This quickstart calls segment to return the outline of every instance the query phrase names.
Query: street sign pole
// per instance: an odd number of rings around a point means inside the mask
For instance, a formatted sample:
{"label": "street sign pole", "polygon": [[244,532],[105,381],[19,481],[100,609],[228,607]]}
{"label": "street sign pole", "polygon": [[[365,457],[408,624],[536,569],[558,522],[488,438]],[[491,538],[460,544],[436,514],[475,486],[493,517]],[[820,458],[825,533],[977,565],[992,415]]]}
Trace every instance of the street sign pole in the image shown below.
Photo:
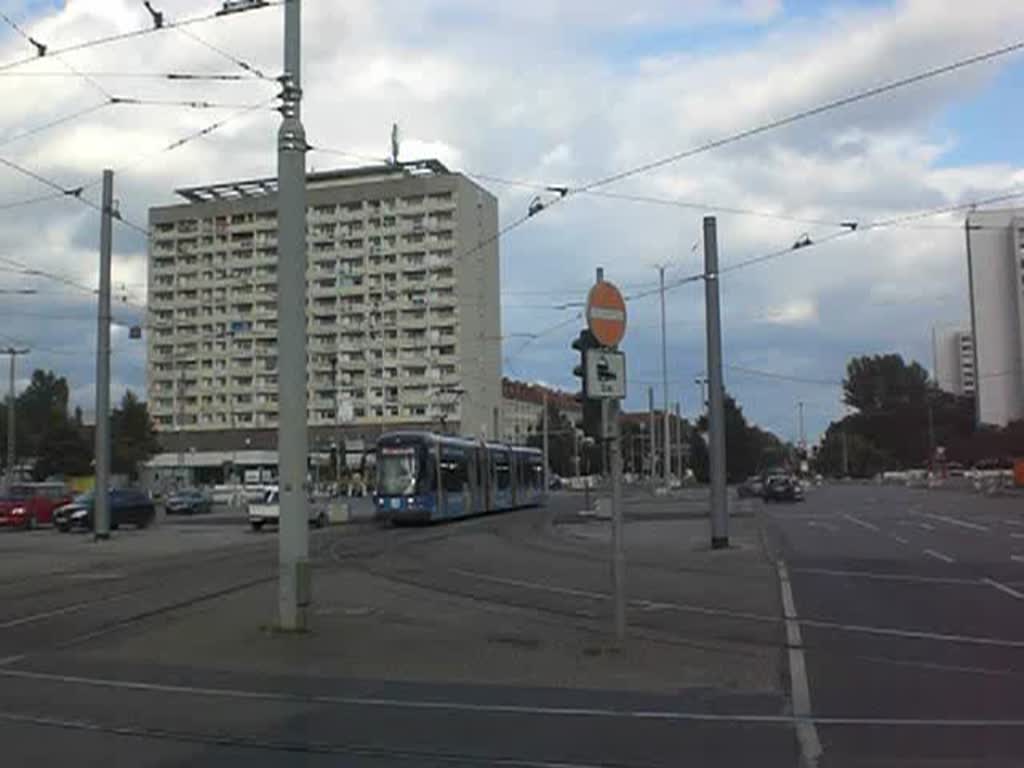
{"label": "street sign pole", "polygon": [[587,318],[589,330],[602,348],[586,350],[585,354],[584,377],[584,397],[601,400],[601,438],[606,447],[611,478],[611,573],[613,600],[613,625],[616,644],[621,647],[624,642],[626,629],[625,578],[625,560],[623,538],[622,465],[621,433],[619,422],[619,401],[626,396],[625,356],[616,349],[625,334],[626,312],[625,303],[617,288],[603,279],[603,269],[597,268],[595,286],[590,291],[587,302]]}

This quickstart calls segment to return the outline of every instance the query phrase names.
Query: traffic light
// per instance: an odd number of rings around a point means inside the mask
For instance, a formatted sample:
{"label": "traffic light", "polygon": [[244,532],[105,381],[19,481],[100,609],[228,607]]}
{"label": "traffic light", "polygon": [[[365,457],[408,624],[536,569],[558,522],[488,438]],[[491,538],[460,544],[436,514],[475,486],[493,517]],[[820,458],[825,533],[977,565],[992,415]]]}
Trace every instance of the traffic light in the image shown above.
{"label": "traffic light", "polygon": [[602,406],[600,400],[587,398],[586,393],[588,389],[586,378],[587,373],[586,362],[586,354],[588,350],[601,346],[590,330],[583,329],[572,343],[572,348],[580,353],[579,364],[573,368],[573,374],[581,379],[581,389],[575,398],[581,403],[583,420],[582,427],[587,436],[597,439],[602,438]]}

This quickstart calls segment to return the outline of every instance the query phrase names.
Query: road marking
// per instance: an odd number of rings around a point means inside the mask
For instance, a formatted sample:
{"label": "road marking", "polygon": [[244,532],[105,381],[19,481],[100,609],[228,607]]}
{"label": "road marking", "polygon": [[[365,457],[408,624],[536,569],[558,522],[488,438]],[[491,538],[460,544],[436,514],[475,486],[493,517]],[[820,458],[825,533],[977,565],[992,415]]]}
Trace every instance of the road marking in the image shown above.
{"label": "road marking", "polygon": [[[786,627],[792,707],[794,716],[808,719],[812,714],[809,685],[801,634],[789,577],[785,564],[781,559],[776,562]],[[822,755],[822,747],[814,722],[805,720],[796,724],[796,734],[803,758],[802,764],[811,768],[815,767]]]}
{"label": "road marking", "polygon": [[987,584],[1006,594],[1007,594],[1017,599],[1024,599],[1024,594],[1011,587],[989,578],[983,578],[982,581]]}
{"label": "road marking", "polygon": [[[632,719],[681,722],[690,721],[735,722],[788,725],[801,723],[835,726],[906,726],[984,728],[997,727],[1024,728],[1024,719],[916,718],[897,717],[815,716],[800,717],[794,714],[759,714],[588,707],[572,707],[472,702],[447,699],[410,699],[364,696],[301,695],[278,691],[204,687],[153,683],[141,681],[96,678],[19,670],[0,669],[0,676],[12,678],[123,690],[220,698],[363,707],[445,711],[464,711],[489,714],[534,715],[577,718]],[[0,710],[0,719],[72,728],[80,723],[85,727],[98,727],[83,721],[61,719]]]}
{"label": "road marking", "polygon": [[891,534],[890,537],[894,540],[901,544],[907,545],[910,542],[906,539],[896,534]]}
{"label": "road marking", "polygon": [[928,531],[934,531],[935,527],[928,523],[921,522],[917,524],[921,529]]}
{"label": "road marking", "polygon": [[878,573],[865,571],[806,568],[790,568],[790,573],[810,574],[827,576],[848,577],[882,580],[900,581],[926,583],[936,583],[970,585],[975,585],[979,582],[975,579],[929,576],[909,574],[885,573]]}
{"label": "road marking", "polygon": [[1011,538],[1018,539],[1024,539],[1024,533],[1018,532],[1012,532],[1009,534]]}
{"label": "road marking", "polygon": [[949,516],[930,513],[921,512],[920,515],[930,519],[944,522],[967,529],[975,530],[981,532],[991,532],[990,527],[957,519]]}
{"label": "road marking", "polygon": [[939,551],[931,549],[924,549],[923,553],[947,563],[954,563],[955,559],[948,555]]}
{"label": "road marking", "polygon": [[[779,620],[777,616],[744,612],[727,609],[687,604],[672,603],[643,599],[631,599],[628,604],[646,611],[657,610],[673,610],[685,613],[696,613],[701,615],[718,616],[753,621],[777,623]],[[496,576],[463,569],[451,568],[449,572],[479,580],[528,589],[599,600],[610,600],[610,594],[557,586]]]}
{"label": "road marking", "polygon": [[878,526],[845,513],[843,517],[850,522],[869,530],[876,532],[880,530]]}
{"label": "road marking", "polygon": [[1012,561],[1020,563],[1024,563],[1024,556],[1014,554],[1010,554],[1010,558]]}
{"label": "road marking", "polygon": [[809,527],[818,527],[823,528],[829,532],[834,533],[838,531],[838,527],[830,523],[826,523],[818,521],[813,520],[809,520],[807,523]]}
{"label": "road marking", "polygon": [[1017,520],[1013,519],[1007,519],[1003,521],[1006,525],[1020,526],[1024,526],[1024,521]]}
{"label": "road marking", "polygon": [[0,658],[0,666],[4,666],[6,665],[13,664],[25,658],[25,654],[18,654]]}
{"label": "road marking", "polygon": [[78,612],[97,604],[123,600],[138,596],[135,592],[94,600],[82,602],[56,609],[13,619],[0,623],[0,629],[8,629],[67,614]]}
{"label": "road marking", "polygon": [[802,618],[801,623],[805,628],[810,627],[858,634],[865,634],[909,639],[1004,648],[1024,649],[1024,640],[1015,640],[966,635],[961,635],[875,626],[845,624],[837,622]]}

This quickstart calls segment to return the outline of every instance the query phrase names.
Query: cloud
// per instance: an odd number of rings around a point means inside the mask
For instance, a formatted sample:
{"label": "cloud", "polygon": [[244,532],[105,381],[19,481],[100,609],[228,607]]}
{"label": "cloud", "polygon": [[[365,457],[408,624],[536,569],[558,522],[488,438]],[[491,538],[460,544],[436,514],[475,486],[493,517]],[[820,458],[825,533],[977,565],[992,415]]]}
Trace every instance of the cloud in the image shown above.
{"label": "cloud", "polygon": [[[996,0],[971,6],[918,0],[858,8],[845,4],[795,15],[777,0],[648,0],[632,3],[534,0],[484,4],[462,0],[410,0],[399,5],[349,0],[304,6],[304,120],[311,145],[373,157],[387,156],[392,122],[401,124],[403,157],[436,156],[453,167],[507,178],[573,186],[1007,41],[1005,32],[1024,21],[1019,0]],[[694,208],[660,206],[580,194],[550,208],[502,240],[505,333],[544,331],[574,313],[547,307],[582,300],[598,265],[631,294],[657,283],[655,264],[669,262],[668,281],[699,272],[701,217],[717,214],[722,265],[786,248],[803,235],[822,242],[845,220],[865,222],[990,194],[1024,182],[1024,170],[1009,162],[955,166],[951,154],[972,140],[940,127],[943,117],[991,83],[1009,62],[1002,60],[835,111],[611,185],[606,191],[687,200]],[[750,367],[837,378],[848,355],[892,349],[927,360],[928,330],[934,322],[962,322],[966,310],[962,236],[954,216],[842,238],[726,275],[721,283],[727,357]],[[234,112],[124,106],[103,108],[68,123],[0,147],[0,154],[65,185],[93,184],[85,194],[95,201],[102,167],[114,167],[116,195],[126,218],[144,224],[149,206],[172,203],[176,187],[274,174],[278,115],[267,106],[169,152],[165,147]],[[95,211],[70,200],[0,211],[0,253],[93,285],[96,279],[98,223]],[[47,350],[30,361],[68,373],[78,398],[91,393],[95,307],[92,297],[37,278],[9,273],[0,282],[44,286],[53,294],[33,310],[85,320],[31,318],[8,308],[4,332]],[[182,31],[166,31],[65,56],[75,68],[99,72],[239,72],[243,71]],[[0,72],[0,139],[101,102],[104,94],[80,78],[9,77]],[[141,4],[127,0],[71,0],[33,19],[14,15],[52,48],[146,26],[150,21]],[[672,399],[695,400],[692,378],[703,368],[703,297],[700,282],[672,289],[667,298]],[[280,8],[189,27],[189,32],[274,76],[280,71]],[[223,83],[100,78],[101,86],[117,96],[252,104],[275,95],[275,86],[258,80]],[[525,345],[521,336],[504,344],[509,375],[572,384],[571,324]],[[626,348],[636,381],[658,378],[660,347],[657,296],[631,302]],[[791,388],[729,374],[748,415],[773,429],[792,430]],[[115,231],[115,281],[134,304],[144,300],[144,241],[128,228]],[[117,337],[114,378],[139,389],[143,386],[143,344]],[[8,169],[0,171],[0,204],[52,191]],[[485,182],[500,198],[503,222],[521,216],[536,190]],[[24,40],[0,38],[0,62],[26,57]],[[183,0],[167,10],[178,19],[209,9],[201,0]],[[717,211],[716,204],[805,219],[801,222]],[[313,150],[308,163],[319,170],[351,161]],[[62,72],[61,60],[49,57],[14,71]],[[627,406],[644,407],[646,384],[636,385]],[[144,321],[137,307],[122,302],[119,313]],[[832,411],[807,416],[813,433]],[[823,398],[813,387],[803,399]]]}

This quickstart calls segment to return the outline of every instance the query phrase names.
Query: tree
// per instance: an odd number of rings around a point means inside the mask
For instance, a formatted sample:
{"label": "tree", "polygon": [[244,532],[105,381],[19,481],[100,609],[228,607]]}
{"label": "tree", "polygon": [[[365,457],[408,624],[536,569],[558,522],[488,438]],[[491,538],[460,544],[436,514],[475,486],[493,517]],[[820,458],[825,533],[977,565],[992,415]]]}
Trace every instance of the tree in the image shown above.
{"label": "tree", "polygon": [[915,404],[924,405],[928,390],[928,372],[916,362],[907,363],[897,354],[855,357],[847,364],[847,374],[843,383],[844,401],[847,405],[862,412],[887,411]]}
{"label": "tree", "polygon": [[[729,483],[740,482],[758,471],[778,465],[789,453],[788,449],[775,435],[748,424],[741,408],[731,396],[725,395],[724,402],[727,478]],[[702,432],[706,432],[708,428],[707,415],[698,421],[698,429]],[[696,454],[692,453],[695,474],[700,478],[696,461]],[[696,447],[691,439],[691,453]]]}
{"label": "tree", "polygon": [[111,415],[111,468],[114,473],[126,475],[133,480],[137,478],[138,466],[159,451],[159,446],[146,403],[140,401],[132,391],[127,389],[119,407]]}

